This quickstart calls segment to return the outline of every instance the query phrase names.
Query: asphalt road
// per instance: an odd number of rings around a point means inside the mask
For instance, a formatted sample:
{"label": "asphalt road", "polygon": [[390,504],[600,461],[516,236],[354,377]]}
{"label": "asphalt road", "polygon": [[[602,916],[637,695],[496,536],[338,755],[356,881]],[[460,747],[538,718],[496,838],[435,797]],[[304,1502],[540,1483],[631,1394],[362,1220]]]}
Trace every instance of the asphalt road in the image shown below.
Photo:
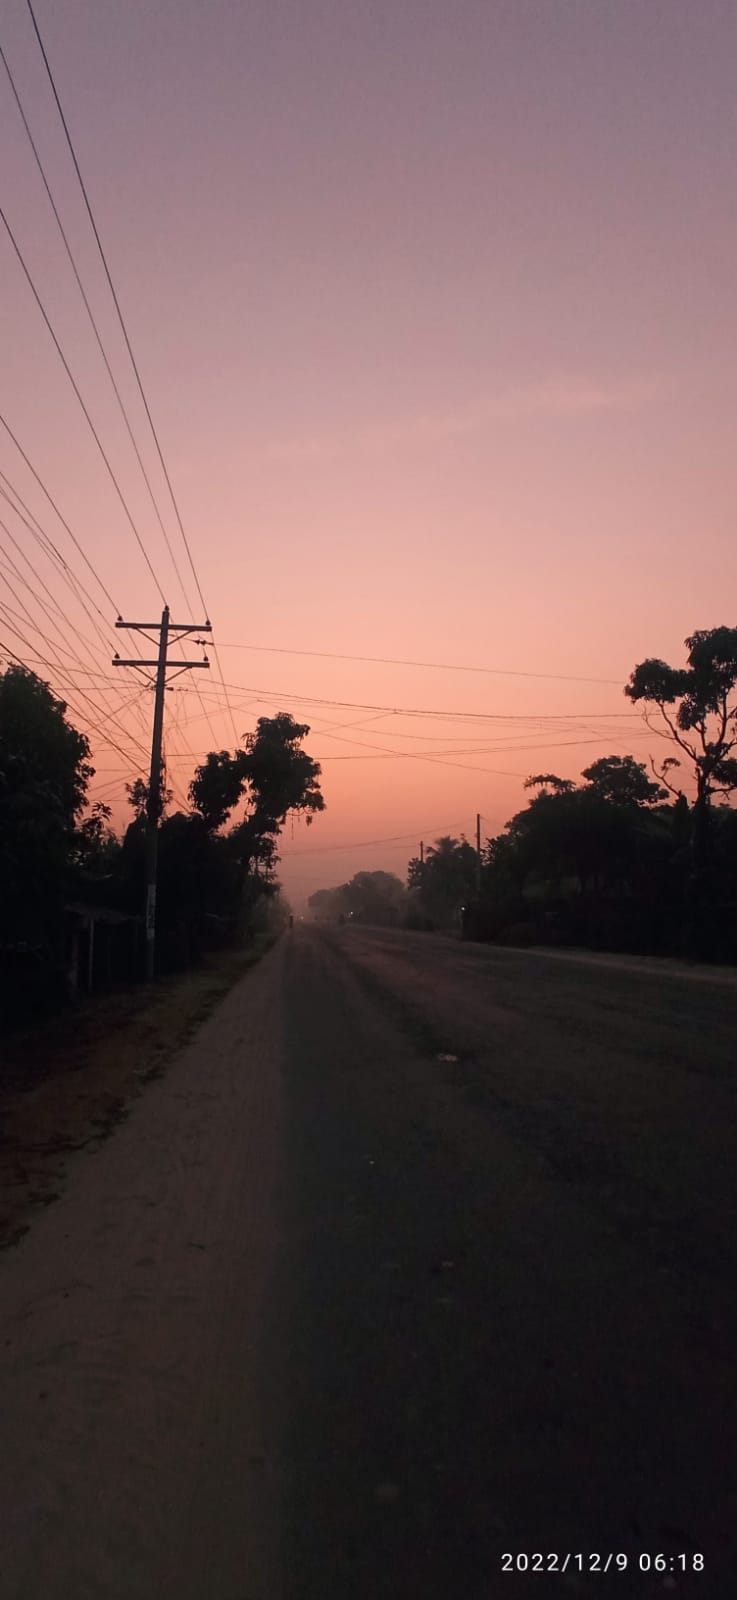
{"label": "asphalt road", "polygon": [[[1,1402],[11,1530],[0,1553],[1,1600],[351,1600],[490,1600],[499,1595],[679,1595],[725,1600],[737,1591],[735,1122],[735,979],[654,964],[497,950],[434,937],[348,928],[324,932],[298,926],[248,975],[102,1150],[79,1161],[66,1192],[5,1260],[0,1329],[7,1375]],[[661,1554],[666,1571],[639,1568]]]}
{"label": "asphalt road", "polygon": [[[737,1589],[735,1472],[737,1257],[735,1238],[735,987],[630,964],[494,950],[426,936],[348,929],[297,935],[285,953],[289,1245],[286,1540],[288,1591],[293,1597],[479,1597],[518,1592],[732,1594]],[[564,1577],[509,1574],[503,1556],[551,1556],[628,1556],[627,1572],[580,1573],[572,1561]],[[639,1557],[666,1555],[666,1573],[640,1573]],[[705,1571],[693,1571],[693,1554],[704,1554]]]}

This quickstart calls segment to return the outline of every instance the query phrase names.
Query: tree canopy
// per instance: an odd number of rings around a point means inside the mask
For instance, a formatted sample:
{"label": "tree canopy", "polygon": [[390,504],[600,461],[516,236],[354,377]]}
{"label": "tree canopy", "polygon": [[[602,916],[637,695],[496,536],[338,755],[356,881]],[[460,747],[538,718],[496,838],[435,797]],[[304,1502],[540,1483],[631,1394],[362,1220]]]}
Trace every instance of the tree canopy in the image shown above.
{"label": "tree canopy", "polygon": [[424,863],[414,857],[408,865],[408,885],[414,891],[417,909],[439,927],[448,927],[458,920],[465,904],[473,895],[477,876],[478,858],[475,850],[463,836],[460,840],[444,835],[426,850]]}
{"label": "tree canopy", "polygon": [[190,799],[211,833],[222,828],[242,799],[247,801],[247,819],[252,825],[251,834],[254,839],[276,834],[289,813],[305,813],[308,825],[315,813],[324,809],[324,800],[319,786],[320,767],[300,746],[309,733],[309,725],[297,723],[288,713],[282,712],[271,718],[259,718],[255,733],[246,736],[244,748],[231,753],[225,750],[210,753],[205,763],[197,768],[189,791]]}
{"label": "tree canopy", "polygon": [[[688,650],[687,667],[674,668],[658,658],[649,658],[636,666],[624,691],[632,703],[644,705],[647,723],[681,752],[665,759],[655,773],[672,792],[680,792],[673,778],[685,755],[696,781],[696,849],[703,841],[703,822],[714,795],[727,796],[737,788],[737,759],[732,753],[737,747],[737,629],[723,626],[708,630],[698,630],[684,641]],[[657,711],[657,724],[650,719],[650,707]]]}
{"label": "tree canopy", "polygon": [[357,922],[380,926],[395,926],[401,923],[406,911],[407,891],[399,878],[391,872],[378,871],[359,871],[348,882],[332,888],[315,891],[309,898],[308,903],[316,920],[333,922],[348,918]]}
{"label": "tree canopy", "polygon": [[88,785],[93,775],[88,740],[66,719],[67,704],[55,697],[47,684],[21,666],[12,666],[0,675],[0,873],[4,891],[0,903],[0,929],[5,940],[28,940],[45,943],[51,937],[63,895],[64,875],[72,855],[75,825],[85,805]]}

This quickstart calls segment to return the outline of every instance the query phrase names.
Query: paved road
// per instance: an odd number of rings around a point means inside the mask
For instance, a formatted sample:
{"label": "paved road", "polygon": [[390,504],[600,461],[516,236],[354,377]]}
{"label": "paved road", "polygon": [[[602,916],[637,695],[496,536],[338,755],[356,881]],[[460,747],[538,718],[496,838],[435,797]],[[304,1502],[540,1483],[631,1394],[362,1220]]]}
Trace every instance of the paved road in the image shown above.
{"label": "paved road", "polygon": [[[4,1466],[11,1465],[15,1529],[5,1553],[3,1600],[149,1599],[169,1592],[183,1600],[490,1600],[508,1593],[731,1596],[737,1587],[735,1440],[737,1289],[735,1214],[735,982],[653,965],[506,951],[393,932],[296,929],[249,975],[103,1150],[79,1162],[66,1195],[42,1217],[6,1265],[2,1335],[10,1365]],[[502,1557],[537,1553],[627,1555],[627,1573],[505,1574]],[[675,1572],[641,1574],[639,1555],[676,1560]],[[706,1570],[679,1577],[681,1561],[702,1553]]]}

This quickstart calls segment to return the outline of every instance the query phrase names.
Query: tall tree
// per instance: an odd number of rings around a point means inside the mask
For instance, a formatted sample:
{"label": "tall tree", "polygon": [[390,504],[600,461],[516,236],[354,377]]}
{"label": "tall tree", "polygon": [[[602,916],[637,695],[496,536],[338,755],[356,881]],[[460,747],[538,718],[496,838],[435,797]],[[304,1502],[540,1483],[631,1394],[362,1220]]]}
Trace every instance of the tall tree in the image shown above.
{"label": "tall tree", "polygon": [[246,751],[236,751],[232,757],[227,750],[208,753],[205,762],[197,768],[189,790],[189,796],[196,811],[201,815],[208,833],[214,833],[222,828],[241,799],[247,782]]}
{"label": "tall tree", "polygon": [[246,802],[246,816],[228,834],[228,846],[240,864],[246,897],[250,888],[257,891],[272,887],[277,858],[277,838],[289,814],[304,814],[308,825],[325,804],[320,788],[320,766],[300,747],[310,730],[308,725],[297,723],[288,713],[282,712],[271,718],[259,718],[255,732],[247,736],[244,749],[212,752],[196,771],[188,795],[211,836],[223,828],[242,799]]}
{"label": "tall tree", "polygon": [[23,667],[12,666],[0,675],[0,879],[3,889],[0,901],[0,929],[6,941],[53,942],[63,901],[65,874],[74,852],[75,825],[84,808],[89,781],[93,775],[88,740],[67,720],[65,703],[54,696],[48,685]]}
{"label": "tall tree", "polygon": [[737,628],[722,627],[697,631],[685,640],[688,652],[686,668],[673,668],[661,660],[650,658],[636,666],[624,691],[635,704],[644,704],[646,723],[680,752],[653,766],[657,777],[675,794],[680,792],[673,778],[684,756],[695,780],[696,796],[693,811],[692,847],[695,872],[701,875],[708,865],[710,835],[709,822],[713,797],[730,795],[737,787],[737,759],[732,753],[737,747]]}
{"label": "tall tree", "polygon": [[410,862],[408,872],[409,887],[415,889],[420,905],[429,918],[440,927],[448,927],[456,921],[464,904],[473,896],[477,869],[477,858],[475,850],[462,836],[460,840],[444,835],[427,848],[425,862],[421,867],[416,858]]}
{"label": "tall tree", "polygon": [[630,807],[651,806],[668,799],[668,792],[661,784],[650,779],[643,763],[637,761],[630,754],[623,757],[614,755],[600,758],[582,771],[582,775],[587,781],[588,788],[601,799],[613,805]]}

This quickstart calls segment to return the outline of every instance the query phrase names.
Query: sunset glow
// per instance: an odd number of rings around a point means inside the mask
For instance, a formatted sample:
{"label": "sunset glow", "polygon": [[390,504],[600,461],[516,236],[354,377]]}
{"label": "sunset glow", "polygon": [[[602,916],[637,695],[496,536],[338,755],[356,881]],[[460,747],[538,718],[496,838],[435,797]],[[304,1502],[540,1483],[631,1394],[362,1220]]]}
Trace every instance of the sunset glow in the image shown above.
{"label": "sunset glow", "polygon": [[28,460],[0,427],[0,644],[52,682],[94,747],[94,797],[109,801],[119,830],[129,819],[123,784],[147,771],[152,696],[140,674],[110,664],[133,645],[114,619],[156,620],[164,596],[177,620],[203,621],[199,583],[218,645],[209,670],[173,679],[166,707],[166,769],[180,807],[197,761],[281,708],[312,728],[306,748],[322,763],[325,815],[284,829],[280,877],[293,904],[367,866],[404,873],[422,838],[497,831],[524,802],[524,778],[543,769],[574,777],[599,754],[654,754],[655,740],[621,692],[635,663],[649,655],[680,662],[687,633],[729,622],[737,589],[734,317],[737,10],[710,0],[621,0],[617,5],[480,0],[339,6],[327,0],[245,5],[187,0],[39,0],[37,13],[194,559],[191,568],[131,368],[25,4],[8,0],[1,41],[162,513],[162,531],[121,416],[5,72],[0,93],[3,211],[123,493],[123,507],[6,229],[1,229],[3,414]]}

